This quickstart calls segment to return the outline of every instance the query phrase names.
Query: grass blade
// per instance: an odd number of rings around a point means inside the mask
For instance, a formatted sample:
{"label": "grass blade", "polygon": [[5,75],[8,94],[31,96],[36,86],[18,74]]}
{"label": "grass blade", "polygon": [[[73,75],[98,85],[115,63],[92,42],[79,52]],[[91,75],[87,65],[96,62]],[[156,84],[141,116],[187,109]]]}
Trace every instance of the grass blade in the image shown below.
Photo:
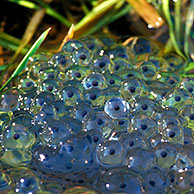
{"label": "grass blade", "polygon": [[192,24],[193,26],[194,16],[194,0],[192,0],[189,8],[186,20],[185,28],[185,32],[184,41],[185,41],[184,46],[184,51],[187,57],[189,58],[189,37],[191,32]]}
{"label": "grass blade", "polygon": [[169,32],[170,38],[174,47],[176,52],[186,60],[186,58],[182,52],[181,51],[177,43],[175,36],[174,30],[173,23],[171,19],[169,5],[169,0],[162,0],[162,6],[163,12],[165,16],[168,23],[169,28]]}
{"label": "grass blade", "polygon": [[181,0],[177,0],[175,3],[175,30],[176,38],[178,43],[181,43]]}
{"label": "grass blade", "polygon": [[[39,3],[44,9],[45,7],[46,13],[47,14],[56,19],[68,27],[72,26],[71,25],[71,23],[63,16],[57,12],[48,5],[42,1],[41,0],[37,0],[38,4]],[[26,7],[30,9],[40,9],[41,7],[34,3],[26,0],[9,0],[9,1],[20,5]]]}
{"label": "grass blade", "polygon": [[32,46],[25,56],[24,57],[20,63],[12,74],[10,78],[7,81],[0,89],[1,92],[12,80],[14,78],[23,70],[27,63],[29,59],[36,51],[44,40],[48,34],[51,29],[52,28],[48,28],[48,29],[44,31]]}

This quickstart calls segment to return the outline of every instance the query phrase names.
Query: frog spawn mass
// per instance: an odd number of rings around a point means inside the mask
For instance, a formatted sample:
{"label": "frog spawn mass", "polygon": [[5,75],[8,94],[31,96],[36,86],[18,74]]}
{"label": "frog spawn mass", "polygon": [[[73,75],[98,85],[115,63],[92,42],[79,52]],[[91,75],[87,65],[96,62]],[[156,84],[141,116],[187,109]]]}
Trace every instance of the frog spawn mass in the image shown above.
{"label": "frog spawn mass", "polygon": [[194,78],[182,78],[176,72],[184,65],[184,61],[178,56],[174,54],[159,55],[159,49],[156,44],[145,38],[136,38],[125,47],[106,37],[95,38],[91,37],[84,37],[79,40],[68,40],[60,52],[55,54],[51,58],[41,55],[36,55],[28,65],[26,70],[15,79],[15,86],[3,91],[0,96],[0,161],[1,167],[0,180],[0,193],[41,193],[46,191],[50,193],[102,193],[157,194],[177,194],[182,192],[193,193],[194,179],[193,171],[194,165],[194,141],[193,137],[194,117],[194,106],[193,102],[194,92]]}

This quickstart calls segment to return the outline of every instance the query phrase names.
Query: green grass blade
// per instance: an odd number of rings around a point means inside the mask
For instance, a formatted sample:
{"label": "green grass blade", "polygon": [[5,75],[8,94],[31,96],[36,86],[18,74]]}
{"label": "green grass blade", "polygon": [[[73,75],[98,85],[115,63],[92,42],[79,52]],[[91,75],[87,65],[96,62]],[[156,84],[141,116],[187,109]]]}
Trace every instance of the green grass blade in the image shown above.
{"label": "green grass blade", "polygon": [[45,39],[49,32],[51,28],[48,28],[48,29],[44,31],[32,46],[25,56],[24,57],[20,63],[12,74],[10,78],[7,81],[0,89],[1,92],[12,80],[14,78],[23,70],[27,63],[29,59],[37,50],[41,44]]}
{"label": "green grass blade", "polygon": [[15,3],[24,7],[26,7],[32,9],[37,9],[40,7],[38,6],[34,3],[26,0],[7,0],[14,3]]}
{"label": "green grass blade", "polygon": [[189,58],[189,37],[191,32],[192,24],[193,26],[194,16],[194,0],[192,0],[189,8],[186,20],[185,27],[185,34],[184,39],[185,43],[184,44],[184,51],[187,57]]}
{"label": "green grass blade", "polygon": [[169,33],[171,40],[176,52],[186,60],[186,58],[182,52],[181,51],[177,43],[174,32],[174,28],[173,23],[171,19],[169,5],[169,0],[162,0],[162,9],[168,23],[169,27]]}
{"label": "green grass blade", "polygon": [[181,0],[177,0],[175,3],[175,32],[176,38],[178,43],[181,43]]}
{"label": "green grass blade", "polygon": [[47,4],[45,3],[41,0],[36,0],[37,4],[38,2],[42,7],[46,9],[46,13],[59,21],[68,27],[70,27],[72,25],[71,22],[70,22],[63,16],[53,9]]}
{"label": "green grass blade", "polygon": [[86,33],[85,34],[85,35],[89,35],[94,33],[98,31],[98,30],[104,26],[109,24],[114,21],[118,19],[129,12],[131,10],[131,6],[130,5],[126,5],[125,8],[121,9],[120,11],[114,12],[113,13],[106,16],[104,16],[103,20],[101,20]]}
{"label": "green grass blade", "polygon": [[92,9],[80,22],[75,25],[75,31],[77,31],[85,26],[92,21],[96,20],[95,19],[95,18],[99,18],[100,15],[102,15],[112,8],[112,6],[118,2],[118,0],[107,0],[105,1],[104,1]]}
{"label": "green grass blade", "polygon": [[[72,26],[71,25],[71,22],[70,22],[64,17],[53,9],[48,5],[42,1],[41,0],[37,0],[38,4],[39,3],[44,9],[45,7],[46,13],[47,14],[56,19],[68,27]],[[25,0],[9,0],[9,1],[17,4],[28,8],[31,9],[38,9],[41,7],[36,4],[32,2]]]}
{"label": "green grass blade", "polygon": [[191,62],[188,64],[187,65],[184,69],[184,72],[187,72],[194,69],[194,62]]}

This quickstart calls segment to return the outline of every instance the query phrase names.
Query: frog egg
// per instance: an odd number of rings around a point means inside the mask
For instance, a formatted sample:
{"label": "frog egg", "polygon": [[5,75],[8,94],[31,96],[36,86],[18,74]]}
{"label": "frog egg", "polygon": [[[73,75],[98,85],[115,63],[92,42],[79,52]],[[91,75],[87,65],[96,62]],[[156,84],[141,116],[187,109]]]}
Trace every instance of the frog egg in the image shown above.
{"label": "frog egg", "polygon": [[2,112],[4,111],[1,112],[0,110],[0,133],[2,131],[5,125],[9,122],[10,122],[12,114],[13,113],[7,112]]}
{"label": "frog egg", "polygon": [[51,64],[47,61],[42,60],[37,60],[32,62],[30,67],[29,68],[29,72],[27,72],[28,76],[34,81],[37,82],[38,80],[39,78],[40,80],[40,76],[44,70],[44,69],[49,68],[47,67]]}
{"label": "frog egg", "polygon": [[161,102],[164,107],[173,107],[178,109],[179,110],[185,106],[185,104],[193,104],[192,96],[190,95],[188,91],[183,89],[178,88],[174,88],[168,92],[164,97],[162,101],[163,102]]}
{"label": "frog egg", "polygon": [[30,110],[33,114],[36,114],[41,110],[42,106],[55,100],[55,98],[54,94],[51,93],[46,91],[42,91],[44,92],[39,93],[34,97],[31,105]]}
{"label": "frog egg", "polygon": [[145,81],[152,81],[157,79],[158,74],[158,70],[154,65],[152,62],[148,61],[145,62],[144,62],[140,65],[139,69],[141,73],[142,77]]}
{"label": "frog egg", "polygon": [[186,77],[185,79],[184,77],[180,83],[180,87],[182,87],[186,90],[193,96],[194,96],[194,78],[192,78]]}
{"label": "frog egg", "polygon": [[156,166],[156,159],[154,154],[152,150],[145,149],[139,148],[134,148],[136,149],[131,149],[129,150],[125,159],[124,164],[129,168],[136,171],[137,172],[141,174],[149,170],[155,166]]}
{"label": "frog egg", "polygon": [[111,58],[115,58],[119,57],[122,58],[129,59],[129,58],[126,48],[122,45],[116,45],[114,46],[113,46],[105,50],[105,54],[109,56]]}
{"label": "frog egg", "polygon": [[151,118],[155,119],[156,114],[157,116],[157,111],[159,107],[159,105],[156,101],[149,99],[145,97],[137,97],[134,102],[133,112],[137,113],[144,114],[151,117]]}
{"label": "frog egg", "polygon": [[40,185],[38,177],[37,177],[34,175],[29,174],[25,174],[22,176],[18,177],[18,179],[14,182],[16,182],[15,184],[15,188],[14,188],[16,193],[31,193],[38,192],[40,189]]}
{"label": "frog egg", "polygon": [[29,77],[25,71],[24,73],[17,77],[17,78],[15,82],[16,85],[18,85],[18,87],[20,90],[20,91],[24,92],[28,92],[34,89],[35,87],[36,89],[36,84],[34,80]]}
{"label": "frog egg", "polygon": [[109,99],[117,97],[115,98],[121,98],[120,89],[120,87],[118,86],[111,86],[113,87],[109,87],[103,90],[104,95],[105,95],[106,100],[110,100]]}
{"label": "frog egg", "polygon": [[118,119],[127,118],[129,115],[129,106],[128,102],[121,98],[112,98],[108,100],[105,104],[104,109],[105,113],[109,115],[111,118]]}
{"label": "frog egg", "polygon": [[110,137],[111,133],[113,129],[112,119],[105,113],[102,111],[100,112],[92,112],[83,120],[83,124],[82,129],[85,131],[89,131],[93,129],[99,130],[104,137],[106,138]]}
{"label": "frog egg", "polygon": [[148,92],[149,90],[147,86],[144,82],[144,81],[139,78],[135,77],[130,77],[132,78],[129,78],[123,81],[121,84],[120,90],[121,94],[125,100],[129,101],[133,98],[137,97],[138,96],[147,96],[149,92]]}
{"label": "frog egg", "polygon": [[109,87],[119,86],[119,88],[122,81],[122,79],[120,77],[113,74],[111,74],[108,72],[107,72],[102,75],[105,77],[106,83]]}
{"label": "frog egg", "polygon": [[168,169],[172,168],[175,163],[176,158],[179,151],[179,150],[174,144],[166,142],[163,142],[159,144],[154,148],[154,152],[156,157],[157,164],[160,168],[168,170]]}
{"label": "frog egg", "polygon": [[84,100],[85,102],[90,104],[95,107],[99,107],[103,106],[106,100],[106,97],[104,92],[102,92],[104,91],[96,88],[92,88],[87,90],[84,92]]}
{"label": "frog egg", "polygon": [[59,92],[61,96],[61,98],[65,103],[65,104],[69,106],[73,106],[77,103],[82,100],[83,97],[82,96],[81,92],[79,91],[80,90],[72,86],[63,86],[65,87],[61,88],[60,92]]}
{"label": "frog egg", "polygon": [[70,117],[64,118],[62,120],[67,126],[68,124],[69,130],[71,133],[72,134],[76,135],[77,134],[81,131],[82,131],[82,127],[81,129],[82,125],[82,122],[79,120],[75,118]]}
{"label": "frog egg", "polygon": [[113,167],[118,166],[123,164],[124,159],[126,155],[126,151],[123,146],[119,141],[113,140],[105,140],[104,142],[100,143],[96,149],[96,153],[97,161],[98,161],[100,165],[107,167]]}
{"label": "frog egg", "polygon": [[119,75],[121,71],[125,70],[126,72],[127,68],[132,68],[132,66],[126,59],[119,57],[117,57],[113,59],[113,65],[111,70],[111,74],[112,73],[116,75]]}
{"label": "frog egg", "polygon": [[173,181],[172,185],[172,189],[170,190],[174,191],[173,190],[178,192],[185,193],[193,193],[194,177],[193,179],[194,170],[192,169],[186,169],[188,170],[184,170],[180,172],[174,172],[172,176],[172,173],[171,176]]}
{"label": "frog egg", "polygon": [[111,38],[106,35],[101,35],[97,37],[99,38],[98,39],[103,43],[105,47],[109,47],[114,45],[115,43],[114,39]]}
{"label": "frog egg", "polygon": [[129,79],[127,78],[137,77],[141,79],[142,79],[142,77],[139,71],[138,70],[134,70],[133,68],[129,69],[122,69],[122,72],[121,70],[119,75],[118,75],[123,81]]}
{"label": "frog egg", "polygon": [[70,112],[69,108],[66,106],[64,101],[62,100],[55,100],[57,101],[52,101],[52,103],[49,103],[48,107],[49,106],[53,107],[53,110],[55,114],[56,119],[60,119],[59,120],[68,116],[69,116]]}
{"label": "frog egg", "polygon": [[161,131],[161,132],[163,139],[175,144],[183,144],[184,142],[184,137],[182,128],[180,126],[172,124],[171,124],[169,125],[168,126],[168,127]]}
{"label": "frog egg", "polygon": [[70,54],[66,52],[62,51],[60,52],[59,52],[52,56],[50,60],[49,59],[49,63],[54,65],[55,66],[59,67],[62,72],[63,72],[68,68],[74,65],[73,64],[73,63],[70,57]]}
{"label": "frog egg", "polygon": [[110,71],[111,67],[112,69],[113,63],[111,59],[110,60],[108,56],[104,55],[103,56],[99,56],[94,58],[90,63],[91,69],[95,72],[99,73],[103,73],[107,71]]}
{"label": "frog egg", "polygon": [[65,86],[72,87],[77,89],[82,93],[84,93],[85,90],[83,86],[80,81],[76,80],[77,79],[74,79],[70,80],[63,82],[64,87]]}
{"label": "frog egg", "polygon": [[112,193],[117,194],[115,193],[141,194],[145,194],[142,187],[142,177],[138,174],[130,169],[129,169],[125,167],[116,167],[118,168],[114,168],[107,171],[99,177],[97,183],[94,185],[97,191],[99,191],[99,193]]}
{"label": "frog egg", "polygon": [[91,52],[92,50],[92,52],[94,56],[98,56],[101,50],[103,50],[104,45],[103,44],[98,38],[90,36],[83,36],[85,37],[81,37],[80,40],[84,42],[84,45],[85,43],[87,47]]}
{"label": "frog egg", "polygon": [[185,63],[184,59],[180,56],[174,53],[166,53],[168,54],[164,54],[163,57],[166,61],[168,66],[167,65],[167,70],[170,71],[176,71],[181,69]]}
{"label": "frog egg", "polygon": [[161,132],[166,129],[167,129],[169,125],[174,125],[181,126],[182,122],[181,119],[182,118],[177,115],[171,115],[167,113],[169,112],[167,111],[165,112],[168,114],[164,114],[161,118],[161,119],[158,120],[158,127]]}
{"label": "frog egg", "polygon": [[162,171],[158,168],[154,168],[146,172],[144,177],[143,178],[143,186],[146,192],[150,193],[151,194],[158,194],[167,193],[168,188],[170,184],[170,182],[167,177],[165,171]]}
{"label": "frog egg", "polygon": [[10,122],[9,124],[4,127],[4,132],[3,130],[1,144],[5,149],[16,149],[28,148],[32,146],[35,142],[36,140],[35,135],[33,132],[29,131],[27,127],[24,126],[26,125],[19,124],[14,122]]}
{"label": "frog egg", "polygon": [[86,67],[83,67],[75,65],[73,66],[67,70],[66,74],[69,80],[74,79],[81,81],[84,77],[85,78],[89,73],[90,75],[91,71],[90,69]]}
{"label": "frog egg", "polygon": [[155,80],[153,81],[149,81],[145,82],[147,83],[149,87],[151,92],[150,93],[152,94],[153,98],[154,99],[158,101],[162,100],[165,95],[167,94],[170,89],[169,85],[164,82],[158,81],[159,80]]}
{"label": "frog egg", "polygon": [[178,171],[190,169],[193,169],[194,165],[194,153],[193,155],[194,145],[192,144],[186,144],[188,145],[183,145],[182,148],[178,154],[175,161],[174,170]]}
{"label": "frog egg", "polygon": [[42,142],[45,142],[47,145],[52,146],[56,146],[60,144],[63,140],[69,136],[70,136],[70,129],[64,122],[59,120],[52,119],[50,120],[49,120],[47,125],[45,127],[39,134]]}
{"label": "frog egg", "polygon": [[2,162],[11,166],[17,167],[24,166],[29,166],[29,163],[30,165],[32,159],[32,155],[31,150],[27,149],[6,149],[6,150],[2,157],[1,155],[1,160]]}
{"label": "frog egg", "polygon": [[0,172],[0,192],[4,193],[10,191],[10,190],[12,187],[12,181],[11,176],[3,172]]}
{"label": "frog egg", "polygon": [[72,56],[72,60],[75,65],[82,66],[87,66],[90,62],[93,57],[92,54],[87,48],[83,47],[79,47],[79,48],[73,51]]}
{"label": "frog egg", "polygon": [[13,111],[17,110],[17,109],[19,106],[20,105],[19,92],[16,88],[9,88],[11,89],[6,89],[6,90],[0,93],[0,111],[4,111],[8,112],[9,111]]}
{"label": "frog egg", "polygon": [[114,128],[116,133],[117,132],[125,132],[123,131],[128,132],[130,126],[130,122],[128,118],[124,118],[126,119],[114,119],[113,122]]}
{"label": "frog egg", "polygon": [[135,131],[131,132],[133,133],[125,133],[120,136],[118,140],[119,141],[121,142],[127,151],[131,150],[132,149],[139,148],[148,149],[150,148],[148,143],[146,139],[139,133]]}
{"label": "frog egg", "polygon": [[61,74],[60,69],[58,66],[54,67],[55,66],[51,66],[46,68],[41,72],[40,76],[40,80],[43,80],[41,81],[48,79],[56,79],[62,76],[59,74]]}
{"label": "frog egg", "polygon": [[66,52],[71,54],[73,51],[78,49],[79,48],[87,46],[82,42],[82,41],[70,39],[70,40],[67,41],[63,46],[62,51]]}
{"label": "frog egg", "polygon": [[56,95],[61,87],[62,87],[62,82],[58,79],[48,79],[44,80],[41,84],[39,89],[41,92],[44,91],[52,93]]}
{"label": "frog egg", "polygon": [[184,119],[184,126],[191,128],[193,128],[194,126],[194,106],[192,105],[185,105],[185,107],[184,107],[179,111],[179,115]]}
{"label": "frog egg", "polygon": [[75,106],[74,109],[73,113],[74,117],[82,122],[90,112],[93,112],[93,109],[91,105],[87,103],[83,102],[81,102]]}
{"label": "frog egg", "polygon": [[178,86],[181,80],[181,78],[178,74],[174,73],[170,73],[170,74],[163,75],[158,79],[164,83],[167,83],[170,88],[172,88]]}
{"label": "frog egg", "polygon": [[85,90],[87,90],[92,88],[96,88],[101,89],[107,88],[106,81],[105,77],[102,75],[98,73],[94,73],[94,72],[88,75],[82,80],[82,84]]}
{"label": "frog egg", "polygon": [[131,123],[131,131],[137,131],[141,134],[146,138],[150,138],[157,133],[158,133],[157,125],[155,120],[154,120],[150,117],[144,114],[135,114],[133,118],[132,116]]}
{"label": "frog egg", "polygon": [[50,104],[46,104],[45,103],[39,113],[38,111],[38,114],[34,115],[35,121],[36,122],[40,124],[42,123],[43,124],[47,122],[51,119],[54,119],[55,117],[54,107]]}
{"label": "frog egg", "polygon": [[81,134],[85,135],[88,140],[92,146],[92,148],[93,150],[97,148],[96,147],[102,142],[106,140],[105,139],[103,136],[102,132],[97,129],[92,129],[88,131],[87,131]]}
{"label": "frog egg", "polygon": [[79,138],[71,136],[64,141],[63,142],[57,155],[56,156],[56,162],[61,163],[59,166],[55,165],[56,166],[56,170],[60,170],[61,166],[63,166],[62,169],[66,167],[66,169],[72,172],[73,171],[75,172],[88,167],[93,163],[93,159],[91,145],[88,140],[87,138]]}
{"label": "frog egg", "polygon": [[153,148],[157,147],[156,146],[164,141],[162,138],[162,135],[159,133],[156,134],[151,137],[151,139],[149,139],[150,146]]}

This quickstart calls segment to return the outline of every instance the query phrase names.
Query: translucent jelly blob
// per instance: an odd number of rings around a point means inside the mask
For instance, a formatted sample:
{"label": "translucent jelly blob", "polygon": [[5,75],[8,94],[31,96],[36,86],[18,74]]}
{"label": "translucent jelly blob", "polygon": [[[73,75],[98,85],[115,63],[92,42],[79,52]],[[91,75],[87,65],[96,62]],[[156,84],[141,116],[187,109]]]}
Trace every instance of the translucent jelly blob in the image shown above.
{"label": "translucent jelly blob", "polygon": [[84,102],[80,102],[79,104],[74,107],[74,111],[73,114],[75,118],[81,121],[83,121],[89,113],[93,111],[93,107],[89,104]]}
{"label": "translucent jelly blob", "polygon": [[136,113],[144,114],[151,117],[151,118],[155,118],[156,114],[157,116],[157,110],[158,112],[159,105],[156,101],[149,99],[145,97],[137,97],[134,101],[134,105],[132,105],[132,111]]}
{"label": "translucent jelly blob", "polygon": [[124,133],[119,137],[118,141],[120,141],[128,152],[130,150],[132,149],[139,148],[147,149],[145,148],[149,149],[150,147],[146,139],[139,133],[135,131],[131,132],[133,133]]}
{"label": "translucent jelly blob", "polygon": [[175,164],[175,160],[179,151],[177,147],[171,143],[163,142],[159,144],[154,148],[154,152],[156,157],[157,164],[160,168],[167,169],[167,170],[174,167],[172,166]]}
{"label": "translucent jelly blob", "polygon": [[103,174],[97,179],[99,179],[95,187],[100,193],[107,193],[105,194],[111,193],[115,193],[113,194],[120,193],[126,193],[131,194],[129,193],[138,194],[145,194],[142,187],[142,179],[140,175],[129,169],[124,167],[120,167],[118,168],[114,168],[110,170],[109,170]]}
{"label": "translucent jelly blob", "polygon": [[90,62],[92,58],[93,57],[91,52],[86,48],[82,47],[79,48],[72,53],[72,60],[75,65],[82,66],[87,66]]}
{"label": "translucent jelly blob", "polygon": [[113,46],[105,50],[105,54],[106,54],[111,58],[115,58],[119,57],[127,59],[129,58],[126,48],[122,45],[117,45]]}
{"label": "translucent jelly blob", "polygon": [[106,102],[104,106],[104,110],[106,114],[110,116],[111,118],[118,119],[127,118],[129,116],[129,112],[130,108],[128,102],[121,98],[112,98],[107,101]]}
{"label": "translucent jelly blob", "polygon": [[66,74],[68,79],[75,79],[80,81],[87,75],[91,73],[91,70],[86,67],[82,67],[75,65],[73,66],[67,70]]}
{"label": "translucent jelly blob", "polygon": [[58,53],[57,53],[51,57],[50,61],[49,59],[49,63],[50,63],[55,66],[59,67],[62,71],[64,71],[68,68],[74,65],[73,64],[73,63],[70,57],[70,54],[63,51],[62,51]]}
{"label": "translucent jelly blob", "polygon": [[64,101],[66,105],[73,106],[80,101],[82,101],[83,98],[81,93],[80,90],[72,86],[65,86],[60,90],[61,100],[63,100]]}
{"label": "translucent jelly blob", "polygon": [[180,87],[182,87],[186,90],[193,96],[194,96],[194,79],[192,78],[187,77],[183,79],[182,80],[180,83]]}
{"label": "translucent jelly blob", "polygon": [[90,65],[93,71],[100,73],[102,73],[106,71],[110,71],[111,67],[113,66],[113,62],[111,60],[108,56],[104,55],[105,56],[99,56],[95,58],[91,61]]}
{"label": "translucent jelly blob", "polygon": [[19,98],[19,93],[18,89],[14,88],[10,88],[12,89],[8,89],[0,93],[0,111],[13,111],[17,110],[17,107],[18,109],[20,103]]}
{"label": "translucent jelly blob", "polygon": [[70,129],[64,122],[59,120],[52,119],[50,120],[49,120],[47,125],[42,131],[40,134],[40,139],[41,137],[42,142],[44,142],[51,146],[56,146],[60,144],[66,137],[70,136]]}
{"label": "translucent jelly blob", "polygon": [[120,85],[122,81],[122,79],[118,76],[114,75],[116,74],[114,74],[106,73],[102,75],[105,77],[106,81],[106,83],[109,87],[118,86],[120,87]]}
{"label": "translucent jelly blob", "polygon": [[12,182],[11,177],[7,174],[3,172],[1,172],[0,175],[0,192],[5,193],[9,191],[11,187]]}
{"label": "translucent jelly blob", "polygon": [[162,105],[166,107],[173,107],[178,109],[179,110],[184,107],[185,104],[193,104],[192,98],[188,91],[183,89],[178,88],[174,88],[168,92],[164,97],[162,101]]}
{"label": "translucent jelly blob", "polygon": [[179,112],[179,115],[184,118],[184,126],[191,128],[193,128],[194,126],[194,106],[192,105],[186,105],[186,106],[182,108]]}
{"label": "translucent jelly blob", "polygon": [[156,126],[156,121],[151,118],[152,117],[147,116],[144,114],[136,114],[136,116],[135,114],[133,118],[132,116],[131,123],[131,131],[137,131],[141,134],[146,138],[150,138],[155,134],[158,132],[157,125]]}
{"label": "translucent jelly blob", "polygon": [[73,193],[81,194],[83,193],[88,194],[92,194],[90,193],[95,194],[99,194],[97,192],[92,189],[84,187],[78,186],[67,190],[62,193],[63,194],[75,194]]}
{"label": "translucent jelly blob", "polygon": [[46,67],[42,72],[41,70],[40,80],[52,79],[56,79],[63,76],[59,75],[61,74],[60,69],[57,65],[56,67],[54,66],[49,66],[51,67]]}
{"label": "translucent jelly blob", "polygon": [[70,39],[70,40],[67,41],[63,46],[62,51],[64,51],[71,54],[73,51],[79,49],[77,48],[85,47],[85,45],[82,41]]}
{"label": "translucent jelly blob", "polygon": [[111,133],[113,129],[112,119],[105,113],[100,111],[101,112],[94,112],[89,114],[83,121],[83,123],[82,130],[87,131],[94,129],[99,130],[103,135],[106,138],[110,137]]}
{"label": "translucent jelly blob", "polygon": [[145,187],[145,191],[151,194],[159,194],[166,193],[170,184],[170,181],[169,181],[165,171],[162,171],[158,168],[154,168],[146,172],[145,176],[142,178],[144,178],[143,185],[144,189]]}
{"label": "translucent jelly blob", "polygon": [[152,62],[148,61],[149,62],[144,62],[140,65],[139,70],[140,71],[142,76],[145,81],[152,81],[157,79],[158,74],[158,70]]}
{"label": "translucent jelly blob", "polygon": [[127,68],[129,68],[133,65],[130,65],[130,64],[127,60],[120,57],[117,57],[113,59],[113,63],[114,62],[112,67],[111,72],[112,73],[116,75],[120,75],[123,70],[127,71]]}
{"label": "translucent jelly blob", "polygon": [[129,100],[138,96],[147,96],[149,92],[147,91],[149,91],[147,86],[144,81],[139,78],[135,77],[132,77],[127,79],[121,83],[120,91],[122,96],[123,96],[124,99]]}
{"label": "translucent jelly blob", "polygon": [[13,121],[14,122],[9,122],[6,126],[5,124],[4,130],[1,135],[2,135],[1,145],[6,149],[19,149],[28,148],[32,146],[35,142],[36,138],[35,139],[35,135],[33,132],[29,131],[29,125],[28,127],[23,124],[18,123]]}
{"label": "translucent jelly blob", "polygon": [[136,171],[137,172],[141,174],[142,173],[148,170],[149,170],[155,166],[156,166],[156,158],[153,151],[151,150],[139,148],[137,148],[129,150],[125,159],[124,164],[129,168]]}
{"label": "translucent jelly blob", "polygon": [[92,88],[87,90],[84,93],[84,100],[85,102],[90,104],[95,107],[99,107],[103,106],[106,100],[106,97],[104,92],[103,91],[103,90]]}
{"label": "translucent jelly blob", "polygon": [[96,152],[97,159],[100,164],[101,165],[107,167],[113,167],[117,166],[122,165],[123,162],[126,154],[126,151],[122,144],[118,141],[112,140],[106,140],[98,145]]}
{"label": "translucent jelly blob", "polygon": [[106,80],[104,76],[98,73],[94,73],[94,72],[90,74],[85,77],[82,81],[83,86],[85,90],[87,90],[92,88],[96,88],[101,89],[107,88]]}
{"label": "translucent jelly blob", "polygon": [[182,127],[179,126],[174,124],[169,124],[167,128],[163,129],[161,132],[163,139],[175,144],[183,144],[184,142],[184,137]]}

